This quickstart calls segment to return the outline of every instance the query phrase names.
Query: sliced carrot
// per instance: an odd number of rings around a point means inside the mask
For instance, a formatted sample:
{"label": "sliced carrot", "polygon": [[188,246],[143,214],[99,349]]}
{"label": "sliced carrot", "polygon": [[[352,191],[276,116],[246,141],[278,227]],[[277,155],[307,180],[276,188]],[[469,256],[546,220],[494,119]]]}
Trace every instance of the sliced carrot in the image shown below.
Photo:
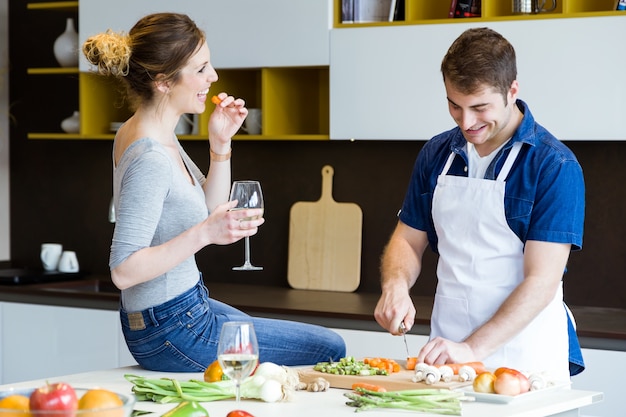
{"label": "sliced carrot", "polygon": [[211,101],[216,105],[220,104],[222,100],[217,96],[215,95],[211,97]]}
{"label": "sliced carrot", "polygon": [[369,365],[373,367],[378,368],[381,362],[382,361],[378,358],[370,358],[369,363]]}
{"label": "sliced carrot", "polygon": [[399,372],[401,369],[400,365],[393,359],[387,358],[373,357],[363,358],[363,363],[369,365],[370,367],[379,369],[387,371],[390,374],[395,372]]}
{"label": "sliced carrot", "polygon": [[352,389],[355,390],[359,389],[376,392],[386,392],[387,390],[383,387],[378,385],[360,382],[352,384]]}
{"label": "sliced carrot", "polygon": [[415,368],[418,362],[419,358],[417,357],[408,357],[407,360],[406,365],[406,369],[409,370],[415,370]]}

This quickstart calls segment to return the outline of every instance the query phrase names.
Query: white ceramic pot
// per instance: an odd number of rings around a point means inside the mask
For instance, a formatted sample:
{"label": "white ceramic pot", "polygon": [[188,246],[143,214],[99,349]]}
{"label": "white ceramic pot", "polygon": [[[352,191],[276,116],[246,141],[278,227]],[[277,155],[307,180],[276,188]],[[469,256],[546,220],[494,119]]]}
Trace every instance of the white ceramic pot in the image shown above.
{"label": "white ceramic pot", "polygon": [[78,133],[80,129],[80,120],[78,111],[74,111],[72,115],[61,122],[61,127],[64,132],[69,133]]}
{"label": "white ceramic pot", "polygon": [[66,30],[54,41],[54,54],[59,64],[63,67],[74,67],[78,66],[78,35],[75,29],[73,18],[67,18],[66,23]]}

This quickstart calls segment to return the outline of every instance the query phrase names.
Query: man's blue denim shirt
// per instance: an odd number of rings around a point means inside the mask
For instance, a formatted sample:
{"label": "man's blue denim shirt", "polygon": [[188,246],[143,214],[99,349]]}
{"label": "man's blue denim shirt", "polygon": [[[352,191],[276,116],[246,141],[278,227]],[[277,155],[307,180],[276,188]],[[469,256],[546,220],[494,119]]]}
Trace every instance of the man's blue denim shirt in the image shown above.
{"label": "man's blue denim shirt", "polygon": [[[512,138],[498,153],[487,170],[485,179],[495,179],[501,168],[514,142],[521,141],[525,144],[522,148],[506,180],[505,193],[505,214],[510,227],[523,243],[532,240],[571,244],[574,251],[582,248],[585,201],[585,190],[582,169],[575,156],[566,146],[535,121],[526,104],[518,99],[517,104],[524,116],[520,125]],[[426,231],[431,248],[437,253],[437,238],[431,214],[433,192],[444,165],[451,152],[457,154],[447,175],[466,176],[468,160],[465,150],[466,141],[459,128],[455,128],[434,137],[427,142],[417,157],[410,183],[399,217],[402,222],[413,228]]]}

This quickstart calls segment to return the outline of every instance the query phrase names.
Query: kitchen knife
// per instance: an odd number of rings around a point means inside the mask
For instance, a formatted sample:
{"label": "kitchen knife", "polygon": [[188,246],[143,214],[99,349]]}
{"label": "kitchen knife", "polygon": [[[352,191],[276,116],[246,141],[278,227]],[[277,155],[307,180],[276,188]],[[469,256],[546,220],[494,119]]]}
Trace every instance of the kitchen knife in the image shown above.
{"label": "kitchen knife", "polygon": [[406,350],[407,358],[407,359],[410,357],[406,335],[407,330],[405,324],[404,326],[404,322],[401,322],[399,328],[400,332],[403,334],[403,338]]}

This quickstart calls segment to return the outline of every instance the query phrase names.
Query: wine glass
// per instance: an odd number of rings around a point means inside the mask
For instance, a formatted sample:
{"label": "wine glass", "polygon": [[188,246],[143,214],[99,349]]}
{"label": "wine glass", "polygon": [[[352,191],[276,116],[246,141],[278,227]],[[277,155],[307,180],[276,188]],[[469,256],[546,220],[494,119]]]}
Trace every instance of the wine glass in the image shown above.
{"label": "wine glass", "polygon": [[232,321],[223,324],[220,335],[218,347],[218,361],[224,373],[231,379],[235,381],[236,387],[236,401],[240,401],[240,387],[242,380],[249,376],[255,368],[258,362],[258,345],[254,328],[252,322]]}
{"label": "wine glass", "polygon": [[[235,181],[231,187],[230,201],[236,200],[238,201],[237,206],[230,210],[240,210],[252,208],[264,208],[264,202],[261,187],[259,182],[246,180],[247,181]],[[252,265],[250,259],[250,249],[249,236],[245,236],[245,260],[243,265],[231,268],[234,270],[262,270],[263,267]],[[254,218],[246,218],[241,221],[252,220]]]}

